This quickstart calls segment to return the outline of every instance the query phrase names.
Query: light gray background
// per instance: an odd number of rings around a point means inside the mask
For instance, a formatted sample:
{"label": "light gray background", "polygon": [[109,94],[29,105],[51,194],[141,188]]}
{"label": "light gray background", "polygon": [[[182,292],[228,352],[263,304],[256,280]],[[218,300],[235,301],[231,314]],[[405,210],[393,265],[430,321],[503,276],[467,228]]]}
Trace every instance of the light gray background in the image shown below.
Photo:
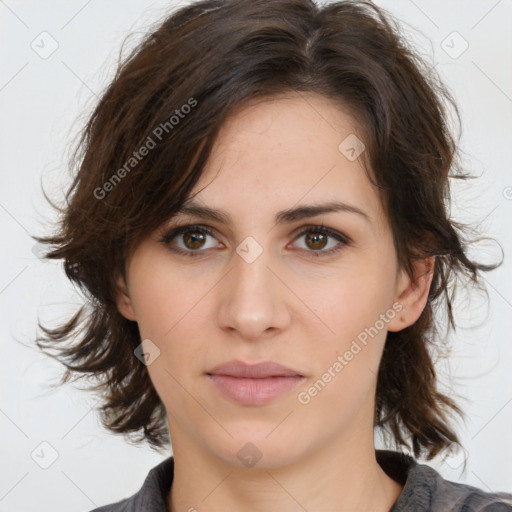
{"label": "light gray background", "polygon": [[[2,353],[0,420],[2,442],[0,449],[0,510],[5,512],[62,510],[80,512],[135,494],[149,470],[165,457],[144,446],[137,449],[102,429],[93,409],[96,399],[68,385],[51,394],[44,386],[57,380],[62,369],[56,362],[25,347],[15,340],[29,341],[34,335],[37,318],[64,320],[81,300],[66,279],[58,264],[39,260],[32,252],[34,242],[27,234],[44,234],[55,215],[42,196],[41,183],[52,197],[60,198],[69,181],[66,165],[69,147],[81,125],[76,116],[89,111],[112,75],[122,39],[129,32],[145,32],[177,2],[128,0],[0,1],[0,139],[1,157],[0,218],[2,229],[2,264],[0,268],[1,341]],[[456,96],[463,116],[462,147],[466,154],[466,165],[480,178],[457,190],[453,213],[459,221],[478,223],[481,230],[499,240],[505,252],[505,264],[495,272],[485,275],[490,301],[489,309],[479,295],[462,296],[459,305],[461,325],[478,326],[460,330],[452,337],[453,349],[451,360],[438,365],[446,388],[466,398],[459,402],[467,414],[467,423],[458,427],[468,455],[467,471],[463,472],[460,455],[429,462],[447,478],[486,489],[512,491],[512,353],[511,332],[512,304],[511,273],[512,236],[510,228],[512,209],[512,69],[512,0],[445,1],[377,1],[404,21],[409,37],[435,65]],[[488,261],[499,257],[498,249],[483,245],[474,255]],[[59,47],[50,55],[45,55],[55,44]]]}

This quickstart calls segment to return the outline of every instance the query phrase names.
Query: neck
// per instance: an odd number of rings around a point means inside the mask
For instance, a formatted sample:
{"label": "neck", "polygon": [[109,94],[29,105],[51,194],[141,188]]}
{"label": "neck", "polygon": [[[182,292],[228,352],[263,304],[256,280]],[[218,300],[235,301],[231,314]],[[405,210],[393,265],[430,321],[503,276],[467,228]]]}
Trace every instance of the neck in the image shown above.
{"label": "neck", "polygon": [[326,444],[325,454],[322,450],[312,450],[308,456],[284,466],[243,468],[231,465],[209,452],[205,452],[192,442],[189,446],[178,438],[174,444],[180,449],[174,450],[174,478],[168,498],[169,512],[176,512],[200,510],[204,512],[227,510],[296,512],[300,510],[335,510],[339,511],[370,510],[377,512],[388,512],[400,494],[402,486],[386,474],[377,462],[373,442],[362,451],[362,445],[353,441],[344,443],[344,446],[336,446],[336,442]]}

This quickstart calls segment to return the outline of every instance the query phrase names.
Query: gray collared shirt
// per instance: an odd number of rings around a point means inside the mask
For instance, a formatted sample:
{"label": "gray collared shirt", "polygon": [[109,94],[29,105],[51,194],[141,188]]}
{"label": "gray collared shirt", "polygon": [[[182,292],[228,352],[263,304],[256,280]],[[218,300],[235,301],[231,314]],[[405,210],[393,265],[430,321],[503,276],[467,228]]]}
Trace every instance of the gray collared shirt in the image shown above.
{"label": "gray collared shirt", "polygon": [[[386,473],[404,485],[403,491],[389,512],[512,512],[512,494],[502,492],[490,493],[471,486],[446,480],[435,470],[427,465],[419,463],[407,455],[391,451],[377,450],[377,460]],[[121,501],[97,508],[90,512],[169,512],[167,505],[167,496],[173,480],[174,466],[173,457],[169,457],[150,470],[140,490],[132,496]]]}

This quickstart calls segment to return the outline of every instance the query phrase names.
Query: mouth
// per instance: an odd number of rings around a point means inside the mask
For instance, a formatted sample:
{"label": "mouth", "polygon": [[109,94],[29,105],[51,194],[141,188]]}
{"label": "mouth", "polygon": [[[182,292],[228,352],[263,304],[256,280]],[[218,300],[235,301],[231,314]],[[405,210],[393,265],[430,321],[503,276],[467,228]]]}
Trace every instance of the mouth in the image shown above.
{"label": "mouth", "polygon": [[300,372],[271,361],[250,365],[241,361],[235,360],[217,366],[205,374],[216,389],[229,399],[243,405],[254,406],[267,404],[279,396],[290,391],[306,379]]}

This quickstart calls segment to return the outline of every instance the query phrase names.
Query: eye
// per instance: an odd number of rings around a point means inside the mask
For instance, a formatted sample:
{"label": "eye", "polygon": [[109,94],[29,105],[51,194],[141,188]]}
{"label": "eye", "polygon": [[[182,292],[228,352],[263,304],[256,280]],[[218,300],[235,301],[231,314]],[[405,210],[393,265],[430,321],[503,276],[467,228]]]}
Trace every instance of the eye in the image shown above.
{"label": "eye", "polygon": [[[317,257],[334,254],[342,250],[344,246],[349,245],[351,241],[348,237],[336,231],[321,225],[319,226],[313,226],[300,232],[297,237],[297,240],[305,236],[305,250],[313,256]],[[322,250],[329,245],[328,239],[330,238],[337,241],[337,243],[333,243],[331,242],[329,250]]]}
{"label": "eye", "polygon": [[[218,245],[214,243],[206,244],[208,237],[214,238],[213,231],[204,226],[198,225],[189,225],[176,228],[163,235],[159,241],[170,248],[173,252],[187,256],[194,257],[198,256],[207,249],[215,248]],[[302,248],[313,257],[330,255],[342,250],[344,246],[349,245],[351,241],[349,237],[322,225],[308,227],[308,229],[299,232],[295,239],[296,241],[305,236],[305,244]],[[174,247],[172,242],[176,239],[182,243],[181,247],[177,242]],[[323,250],[330,245],[331,246],[328,250]],[[332,239],[330,244],[328,239]]]}
{"label": "eye", "polygon": [[[204,244],[207,237],[213,237],[213,232],[205,227],[193,225],[191,226],[183,226],[172,230],[164,235],[159,241],[165,245],[168,245],[171,250],[177,253],[192,257],[197,256],[200,248],[205,248]],[[185,247],[172,247],[171,242],[176,238],[182,241]],[[214,244],[209,247],[206,245],[206,250],[215,246]]]}

